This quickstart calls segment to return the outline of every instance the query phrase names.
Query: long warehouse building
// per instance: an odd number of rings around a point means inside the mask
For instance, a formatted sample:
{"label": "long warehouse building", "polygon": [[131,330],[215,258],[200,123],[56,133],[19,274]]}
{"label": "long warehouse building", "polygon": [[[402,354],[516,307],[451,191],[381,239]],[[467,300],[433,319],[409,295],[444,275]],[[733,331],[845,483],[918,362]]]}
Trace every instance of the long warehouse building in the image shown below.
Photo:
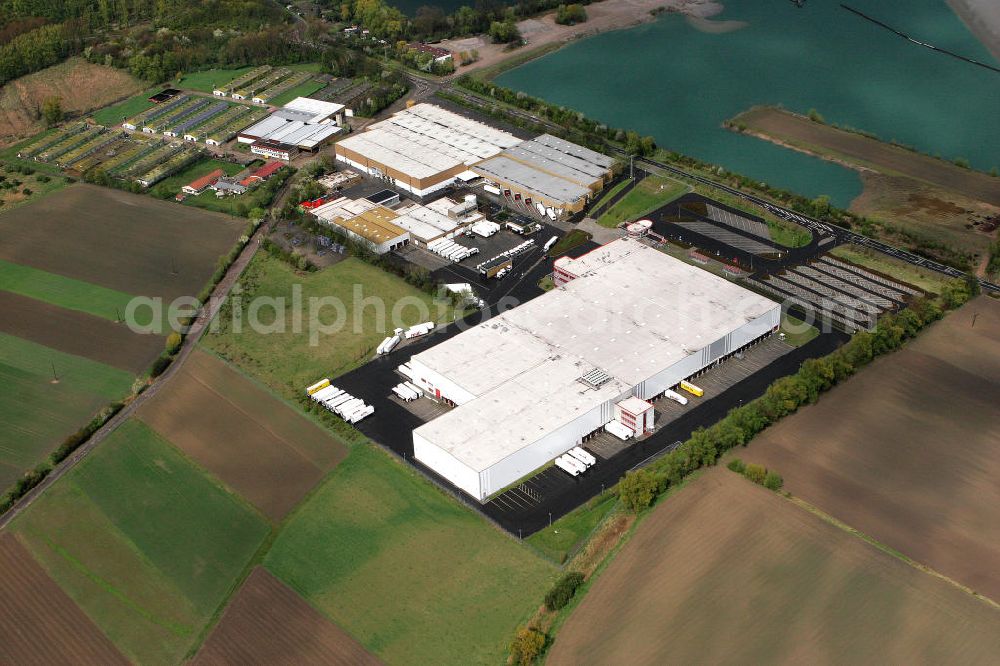
{"label": "long warehouse building", "polygon": [[608,156],[551,135],[545,134],[510,148],[473,166],[472,171],[482,176],[500,190],[502,195],[537,209],[574,213],[581,211],[594,194],[600,192],[613,175],[614,160]]}
{"label": "long warehouse building", "polygon": [[585,437],[623,415],[641,413],[642,401],[651,400],[719,360],[776,331],[780,323],[780,304],[633,240],[621,238],[576,259],[564,257],[556,262],[563,275],[563,285],[412,357],[414,382],[437,398],[457,407],[412,431],[415,458],[480,502],[581,443]]}
{"label": "long warehouse building", "polygon": [[471,178],[470,166],[520,143],[520,139],[511,134],[428,103],[420,103],[396,113],[388,119],[373,124],[366,129],[338,142],[335,147],[337,159],[376,177],[381,178],[417,196],[426,196],[453,183],[456,177],[468,173]]}

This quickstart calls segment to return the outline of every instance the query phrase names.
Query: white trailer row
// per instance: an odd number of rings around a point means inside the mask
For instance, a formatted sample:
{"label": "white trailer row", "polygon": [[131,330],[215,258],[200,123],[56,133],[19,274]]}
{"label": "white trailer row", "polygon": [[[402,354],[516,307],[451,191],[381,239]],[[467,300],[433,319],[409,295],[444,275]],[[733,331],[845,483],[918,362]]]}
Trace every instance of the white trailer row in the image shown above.
{"label": "white trailer row", "polygon": [[413,401],[423,396],[423,392],[421,389],[411,382],[404,382],[397,385],[391,389],[395,395],[405,402]]}
{"label": "white trailer row", "polygon": [[428,321],[420,324],[415,325],[406,330],[404,334],[404,339],[410,339],[428,334],[435,326],[433,322]]}
{"label": "white trailer row", "polygon": [[330,384],[327,378],[305,389],[311,399],[353,425],[375,412],[374,407],[366,404],[363,400],[356,398],[345,391]]}
{"label": "white trailer row", "polygon": [[449,238],[441,238],[430,242],[427,246],[427,249],[450,261],[459,262],[469,257],[479,253],[479,248],[470,248],[457,243]]}
{"label": "white trailer row", "polygon": [[[496,261],[514,257],[531,249],[535,244],[534,240],[530,239],[522,243],[495,256],[488,260],[481,263],[476,266],[476,271],[482,271],[487,265],[495,265]],[[494,277],[502,277],[502,275],[498,274]]]}
{"label": "white trailer row", "polygon": [[392,336],[385,338],[379,345],[376,350],[378,355],[388,354],[390,352],[398,345],[402,338],[398,332]]}
{"label": "white trailer row", "polygon": [[597,458],[582,448],[578,446],[572,448],[565,454],[555,459],[554,464],[558,467],[572,476],[576,477],[583,473],[590,467],[597,463]]}

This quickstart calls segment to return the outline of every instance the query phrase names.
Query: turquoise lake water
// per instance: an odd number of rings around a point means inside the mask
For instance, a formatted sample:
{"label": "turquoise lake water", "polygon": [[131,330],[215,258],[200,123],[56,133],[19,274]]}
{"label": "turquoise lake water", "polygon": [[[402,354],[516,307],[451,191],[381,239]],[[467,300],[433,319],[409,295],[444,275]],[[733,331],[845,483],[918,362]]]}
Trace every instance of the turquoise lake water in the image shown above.
{"label": "turquoise lake water", "polygon": [[[859,128],[948,158],[963,157],[984,171],[1000,163],[1000,74],[912,44],[840,8],[838,3],[809,0],[801,10],[785,0],[727,0],[725,11],[711,21],[743,21],[746,27],[721,34],[696,29],[684,16],[666,15],[652,23],[585,39],[499,76],[498,83],[578,110],[597,120],[656,137],[659,144],[807,196],[826,194],[838,205],[846,207],[861,190],[860,177],[851,170],[721,128],[721,122],[756,104],[773,104],[804,113],[815,107],[828,121]],[[998,64],[942,0],[849,0],[848,4],[916,38],[990,64]]]}

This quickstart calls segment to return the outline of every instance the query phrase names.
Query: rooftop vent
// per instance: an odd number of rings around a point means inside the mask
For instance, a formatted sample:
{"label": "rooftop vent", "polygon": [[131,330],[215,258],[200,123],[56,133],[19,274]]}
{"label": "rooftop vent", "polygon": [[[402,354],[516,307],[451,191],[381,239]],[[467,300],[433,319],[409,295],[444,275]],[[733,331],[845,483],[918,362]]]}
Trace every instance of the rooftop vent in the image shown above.
{"label": "rooftop vent", "polygon": [[602,370],[597,368],[595,368],[581,376],[578,381],[592,388],[597,389],[612,379],[612,377]]}

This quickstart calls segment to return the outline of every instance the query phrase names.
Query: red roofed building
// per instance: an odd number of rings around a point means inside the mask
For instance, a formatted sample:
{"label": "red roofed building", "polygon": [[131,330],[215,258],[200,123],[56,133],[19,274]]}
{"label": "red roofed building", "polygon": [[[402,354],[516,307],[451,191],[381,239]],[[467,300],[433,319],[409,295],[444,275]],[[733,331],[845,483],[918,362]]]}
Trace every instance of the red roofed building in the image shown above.
{"label": "red roofed building", "polygon": [[217,182],[219,178],[224,175],[223,169],[216,169],[208,174],[182,187],[183,192],[193,195],[199,194],[209,187]]}
{"label": "red roofed building", "polygon": [[280,160],[272,160],[265,164],[256,171],[249,175],[241,181],[241,185],[248,186],[257,181],[263,181],[268,179],[284,165]]}
{"label": "red roofed building", "polygon": [[449,50],[439,47],[422,43],[415,42],[407,44],[407,48],[420,52],[429,54],[433,56],[435,62],[443,62],[452,59],[452,54]]}

